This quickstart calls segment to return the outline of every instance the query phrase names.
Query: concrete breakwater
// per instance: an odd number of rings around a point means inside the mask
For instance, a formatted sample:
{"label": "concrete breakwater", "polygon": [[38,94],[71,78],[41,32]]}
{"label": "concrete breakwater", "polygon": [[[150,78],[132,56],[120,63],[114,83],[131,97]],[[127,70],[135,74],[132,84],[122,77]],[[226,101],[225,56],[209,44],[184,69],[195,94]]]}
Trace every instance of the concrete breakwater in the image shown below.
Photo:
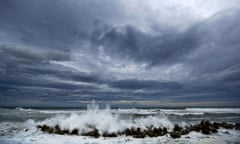
{"label": "concrete breakwater", "polygon": [[173,138],[179,138],[183,135],[186,135],[193,131],[197,132],[201,132],[202,134],[209,135],[213,133],[217,133],[219,128],[230,129],[240,130],[240,123],[234,123],[236,124],[223,122],[219,123],[220,122],[201,121],[200,123],[193,125],[182,127],[176,124],[175,124],[173,129],[169,130],[165,127],[154,127],[153,125],[144,129],[138,128],[140,127],[135,127],[127,128],[122,131],[114,132],[110,132],[112,133],[106,132],[100,133],[98,129],[97,129],[93,126],[88,126],[92,129],[91,130],[87,132],[80,132],[77,128],[72,130],[65,129],[61,129],[59,125],[52,126],[44,125],[37,125],[37,128],[41,130],[43,132],[51,134],[68,135],[74,135],[89,136],[97,138],[101,136],[104,137],[116,137],[122,135],[131,136],[135,138],[154,137],[163,136],[168,134],[169,135]]}

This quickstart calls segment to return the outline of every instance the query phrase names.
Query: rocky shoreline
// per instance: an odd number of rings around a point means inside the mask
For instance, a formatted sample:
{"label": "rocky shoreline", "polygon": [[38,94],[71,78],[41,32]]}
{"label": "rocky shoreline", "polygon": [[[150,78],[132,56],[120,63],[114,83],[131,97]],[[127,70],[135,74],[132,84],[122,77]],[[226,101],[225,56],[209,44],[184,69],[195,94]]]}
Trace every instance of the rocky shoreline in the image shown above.
{"label": "rocky shoreline", "polygon": [[173,138],[179,138],[183,135],[186,135],[193,131],[197,132],[201,132],[202,134],[209,135],[213,133],[217,133],[219,128],[231,129],[240,130],[240,123],[235,123],[235,124],[223,122],[219,123],[220,122],[201,121],[199,124],[191,125],[184,127],[182,127],[176,124],[173,129],[172,131],[168,131],[166,127],[157,127],[151,126],[146,129],[142,129],[138,127],[136,127],[128,128],[122,131],[118,132],[111,133],[105,132],[102,134],[99,133],[98,129],[97,129],[93,127],[91,131],[83,133],[79,133],[79,129],[73,129],[72,131],[65,129],[61,129],[59,125],[57,125],[53,127],[45,125],[37,125],[37,128],[41,130],[43,132],[51,134],[68,135],[74,135],[89,136],[97,138],[101,136],[104,137],[116,137],[122,135],[131,136],[135,138],[154,137],[163,136],[168,134]]}

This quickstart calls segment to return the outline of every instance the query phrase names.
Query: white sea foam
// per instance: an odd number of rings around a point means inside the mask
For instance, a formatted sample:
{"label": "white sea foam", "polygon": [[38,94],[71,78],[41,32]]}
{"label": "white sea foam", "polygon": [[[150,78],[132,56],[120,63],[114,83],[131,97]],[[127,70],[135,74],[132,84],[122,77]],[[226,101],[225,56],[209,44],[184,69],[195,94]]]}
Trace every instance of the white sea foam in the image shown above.
{"label": "white sea foam", "polygon": [[203,115],[207,113],[216,114],[224,114],[228,113],[229,115],[229,113],[234,114],[240,114],[240,108],[187,108],[185,109],[161,109],[160,111],[165,113],[168,114],[181,116],[188,115]]}
{"label": "white sea foam", "polygon": [[212,113],[233,113],[240,114],[240,108],[186,108],[186,111],[189,112],[197,112]]}
{"label": "white sea foam", "polygon": [[203,112],[199,112],[201,111],[196,112],[192,111],[193,112],[189,111],[188,111],[184,109],[162,109],[161,112],[164,112],[166,114],[177,115],[177,116],[192,115],[202,115],[205,113]]}
{"label": "white sea foam", "polygon": [[114,113],[127,114],[133,114],[148,115],[159,114],[160,110],[159,112],[159,109],[139,109],[134,108],[130,109],[113,109],[110,111]]}
{"label": "white sea foam", "polygon": [[30,112],[35,113],[33,112],[37,113],[52,114],[60,114],[75,113],[81,113],[85,111],[83,110],[76,110],[78,109],[74,110],[70,110],[72,109],[68,110],[60,110],[56,109],[58,110],[50,109],[43,110],[41,109],[42,110],[38,109],[34,109],[26,108],[18,107],[15,109],[23,112]]}
{"label": "white sea foam", "polygon": [[152,125],[157,127],[161,126],[162,127],[166,127],[170,129],[174,126],[173,125],[164,115],[152,116],[150,116],[138,118],[133,118],[121,119],[119,118],[119,114],[113,114],[109,108],[104,109],[100,110],[97,105],[90,105],[85,113],[80,114],[78,113],[72,113],[69,115],[63,115],[65,114],[58,115],[49,119],[48,119],[38,123],[42,125],[45,124],[51,126],[59,125],[62,129],[66,129],[71,130],[78,128],[80,134],[81,133],[88,132],[95,128],[98,129],[100,134],[104,133],[105,132],[116,132],[121,131],[127,128],[135,127],[139,127],[143,129],[145,129],[150,126]]}
{"label": "white sea foam", "polygon": [[46,114],[62,114],[75,113],[82,113],[85,111],[83,110],[38,110],[38,112]]}
{"label": "white sea foam", "polygon": [[29,112],[34,111],[33,109],[27,109],[20,107],[16,107],[16,110]]}

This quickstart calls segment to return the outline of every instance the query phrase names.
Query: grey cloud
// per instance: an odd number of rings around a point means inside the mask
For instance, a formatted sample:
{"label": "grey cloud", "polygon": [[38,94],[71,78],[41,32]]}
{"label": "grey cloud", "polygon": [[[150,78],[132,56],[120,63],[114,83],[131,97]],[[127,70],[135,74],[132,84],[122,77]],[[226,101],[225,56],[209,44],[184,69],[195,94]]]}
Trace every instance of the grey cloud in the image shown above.
{"label": "grey cloud", "polygon": [[[120,1],[112,1],[108,0],[100,1],[90,1],[86,0],[80,1],[48,1],[50,0],[34,1],[26,1],[11,0],[0,2],[0,102],[15,100],[17,103],[19,99],[27,100],[52,101],[59,102],[63,101],[86,100],[152,100],[187,101],[210,100],[230,101],[239,100],[239,78],[240,69],[239,65],[240,35],[240,13],[238,9],[234,9],[223,11],[205,20],[195,23],[182,32],[177,28],[149,22],[154,25],[150,31],[144,31],[136,25],[131,25],[128,14],[124,12]],[[144,68],[145,75],[153,68],[163,70],[159,67],[163,66],[167,68],[179,64],[186,66],[181,72],[189,72],[188,78],[180,80],[163,81],[158,77],[149,79],[144,77],[140,78],[136,78],[133,73],[128,79],[121,78],[121,80],[115,79],[116,74],[104,69],[110,65],[115,59],[126,64],[131,63],[138,65],[143,63],[148,65]],[[52,61],[63,62],[73,62],[79,70],[55,63],[51,63]],[[93,64],[92,72],[84,72],[84,67],[80,67],[82,63],[88,65],[89,59]],[[99,55],[103,52],[109,61],[100,61]],[[86,56],[78,60],[80,54]],[[91,58],[85,59],[89,54]],[[156,69],[155,75],[159,75]]]}
{"label": "grey cloud", "polygon": [[197,75],[216,74],[225,71],[239,71],[239,65],[238,61],[240,60],[239,54],[240,46],[240,21],[238,18],[240,15],[240,11],[237,9],[232,9],[230,10],[224,11],[203,22],[196,25],[195,30],[198,35],[201,39],[200,45],[198,46],[198,50],[188,59],[187,64],[191,65],[194,68],[193,73]]}
{"label": "grey cloud", "polygon": [[38,77],[33,78],[34,75],[30,75],[30,78],[24,77],[20,78],[14,77],[0,77],[0,82],[6,85],[20,86],[18,87],[25,86],[32,87],[32,88],[36,87],[53,88],[66,90],[83,89],[93,88],[95,87],[85,85],[69,84],[71,83],[61,82],[57,81],[47,80],[45,76],[45,79],[42,79]]}
{"label": "grey cloud", "polygon": [[221,78],[223,79],[220,79],[224,82],[233,82],[240,83],[240,69],[239,71],[233,72]]}
{"label": "grey cloud", "polygon": [[[102,75],[100,75],[96,73],[89,73],[76,71],[70,70],[66,70],[55,68],[50,69],[49,67],[45,67],[48,69],[44,69],[35,67],[28,67],[30,68],[25,68],[21,71],[24,73],[34,74],[38,75],[42,75],[42,76],[46,75],[62,79],[63,80],[69,80],[75,82],[84,82],[98,84],[104,83],[109,81],[111,80]],[[51,65],[50,66],[51,68]]]}
{"label": "grey cloud", "polygon": [[239,9],[231,9],[220,12],[208,19],[195,24],[183,32],[179,32],[173,28],[159,25],[160,28],[155,29],[155,34],[144,32],[132,26],[115,27],[107,26],[109,27],[91,34],[96,37],[90,41],[98,47],[102,47],[107,54],[114,59],[114,58],[125,59],[139,63],[147,63],[151,66],[164,65],[169,65],[179,63],[183,63],[192,66],[194,69],[193,73],[203,73],[220,71],[226,69],[226,67],[231,67],[239,60],[238,53],[240,47],[239,42],[240,33],[239,28],[240,22],[238,18],[240,14]]}
{"label": "grey cloud", "polygon": [[112,87],[123,89],[136,90],[144,89],[147,90],[173,90],[181,89],[182,85],[178,83],[170,82],[163,82],[147,80],[138,80],[130,79],[128,80],[123,80],[115,81],[109,84]]}
{"label": "grey cloud", "polygon": [[193,50],[198,46],[198,37],[190,30],[183,33],[177,32],[179,31],[174,31],[169,28],[164,29],[164,31],[161,31],[156,35],[145,33],[135,28],[130,26],[119,28],[114,28],[104,34],[100,41],[100,45],[108,52],[112,55],[124,58],[138,62],[146,62],[150,65],[169,64],[175,63],[180,60],[180,61]]}
{"label": "grey cloud", "polygon": [[40,48],[29,47],[23,46],[12,45],[2,44],[4,45],[0,45],[0,53],[2,61],[3,62],[5,61],[6,65],[8,63],[16,63],[20,64],[29,63],[40,63],[52,61],[69,61],[70,59],[70,53],[68,52],[54,50],[44,51]]}
{"label": "grey cloud", "polygon": [[[8,31],[7,35],[18,35],[18,39],[24,43],[29,43],[43,46],[48,48],[53,47],[60,49],[64,49],[76,41],[78,38],[76,34],[80,34],[84,36],[84,33],[89,33],[94,26],[95,26],[94,22],[100,19],[107,22],[112,23],[119,21],[122,14],[119,8],[119,3],[106,0],[100,2],[83,0],[84,1],[77,1],[73,0],[67,1],[62,0],[49,2],[48,0],[36,1],[22,0],[24,1],[12,0],[8,1],[10,2],[1,2],[0,14],[1,28],[2,31]],[[106,4],[112,5],[110,7],[106,6]]]}
{"label": "grey cloud", "polygon": [[33,61],[40,61],[44,59],[44,57],[38,53],[36,52],[32,49],[27,49],[23,47],[21,48],[13,46],[7,45],[0,45],[1,55],[6,55],[6,57],[10,58],[14,58],[19,59]]}

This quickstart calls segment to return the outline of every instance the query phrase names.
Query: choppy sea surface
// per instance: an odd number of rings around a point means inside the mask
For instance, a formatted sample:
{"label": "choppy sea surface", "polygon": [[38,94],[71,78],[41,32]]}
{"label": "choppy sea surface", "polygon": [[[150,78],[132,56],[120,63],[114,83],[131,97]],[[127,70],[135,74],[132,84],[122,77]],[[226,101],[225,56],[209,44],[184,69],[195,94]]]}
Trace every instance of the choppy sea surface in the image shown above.
{"label": "choppy sea surface", "polygon": [[178,139],[173,139],[168,135],[152,138],[148,137],[144,138],[135,138],[122,135],[117,137],[111,138],[102,137],[96,138],[85,136],[62,135],[43,133],[36,126],[44,124],[51,126],[58,125],[62,128],[71,130],[77,128],[81,131],[88,131],[90,125],[92,125],[98,129],[100,133],[103,132],[113,132],[120,131],[126,128],[135,127],[145,128],[149,126],[164,127],[172,129],[176,123],[181,126],[198,123],[202,120],[207,120],[217,122],[240,123],[240,108],[194,108],[172,109],[157,108],[151,109],[113,109],[107,108],[103,109],[99,109],[97,105],[92,105],[85,109],[35,109],[13,108],[0,108],[0,144],[158,144],[162,143],[171,144],[177,143],[188,144],[240,144],[240,131],[234,130],[229,130],[221,128],[218,133],[207,135],[195,132],[185,135]]}

